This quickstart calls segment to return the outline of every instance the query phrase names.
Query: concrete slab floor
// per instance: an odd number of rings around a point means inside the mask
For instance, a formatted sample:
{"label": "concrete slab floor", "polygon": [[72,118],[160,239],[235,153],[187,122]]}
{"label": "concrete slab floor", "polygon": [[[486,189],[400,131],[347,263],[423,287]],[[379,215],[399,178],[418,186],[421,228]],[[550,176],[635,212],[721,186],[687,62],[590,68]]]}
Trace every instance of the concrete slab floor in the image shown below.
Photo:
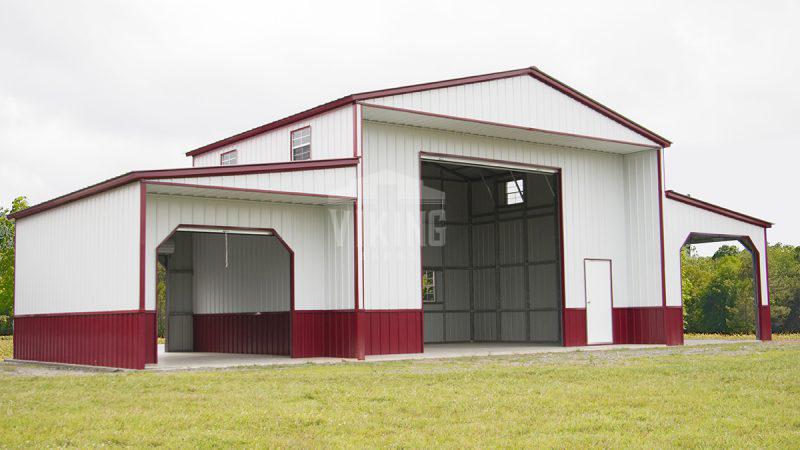
{"label": "concrete slab floor", "polygon": [[[658,344],[603,345],[578,347],[565,347],[549,344],[511,343],[455,343],[451,344],[425,344],[423,354],[400,354],[367,356],[365,362],[391,361],[491,356],[573,352],[580,351],[609,351],[623,349],[637,349],[666,347]],[[345,362],[360,362],[354,359],[332,358],[292,358],[285,356],[241,354],[181,352],[165,352],[163,344],[158,346],[158,364],[146,366],[146,370],[161,371],[214,369],[249,366],[293,365],[308,364],[329,364]],[[687,340],[685,345],[689,346],[728,343],[753,342],[758,341],[700,340]]]}

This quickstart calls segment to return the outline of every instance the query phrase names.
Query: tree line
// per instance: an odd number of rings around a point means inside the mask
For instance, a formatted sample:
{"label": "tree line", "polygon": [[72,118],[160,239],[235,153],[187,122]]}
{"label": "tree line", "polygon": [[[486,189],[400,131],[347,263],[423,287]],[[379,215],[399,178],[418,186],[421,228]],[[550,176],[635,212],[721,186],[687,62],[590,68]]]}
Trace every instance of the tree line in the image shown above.
{"label": "tree line", "polygon": [[[694,247],[688,246],[681,250],[682,284],[685,328],[687,332],[738,333],[753,333],[755,329],[755,296],[752,258],[749,252],[733,246],[723,246],[711,257],[700,257]],[[800,247],[777,243],[768,247],[769,265],[769,280],[772,327],[774,332],[800,332]],[[25,197],[17,197],[8,208],[0,207],[0,335],[12,334],[13,329],[14,269],[14,221],[6,217],[29,206]],[[165,272],[160,268],[158,285],[159,311],[163,317],[165,296]],[[162,320],[159,324],[160,336],[165,325]]]}

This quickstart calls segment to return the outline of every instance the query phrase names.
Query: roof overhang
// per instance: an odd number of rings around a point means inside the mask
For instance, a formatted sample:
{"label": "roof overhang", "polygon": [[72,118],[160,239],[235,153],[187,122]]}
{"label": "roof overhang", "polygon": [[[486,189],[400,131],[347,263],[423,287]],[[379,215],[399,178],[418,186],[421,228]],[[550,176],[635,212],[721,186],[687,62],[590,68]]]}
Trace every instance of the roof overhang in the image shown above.
{"label": "roof overhang", "polygon": [[187,184],[156,181],[143,181],[147,194],[157,194],[175,196],[183,196],[197,198],[234,200],[257,201],[276,203],[302,205],[319,206],[349,204],[355,202],[355,198],[342,196],[263,190]]}
{"label": "roof overhang", "polygon": [[449,116],[426,112],[371,104],[362,103],[362,116],[365,121],[410,126],[482,136],[508,139],[550,145],[622,154],[628,154],[648,150],[657,150],[659,146],[631,142],[612,140],[601,138],[491,122],[461,117]]}
{"label": "roof overhang", "polygon": [[722,207],[708,202],[703,201],[687,195],[681,194],[668,189],[665,193],[667,199],[675,201],[711,212],[746,223],[764,228],[771,228],[773,223]]}

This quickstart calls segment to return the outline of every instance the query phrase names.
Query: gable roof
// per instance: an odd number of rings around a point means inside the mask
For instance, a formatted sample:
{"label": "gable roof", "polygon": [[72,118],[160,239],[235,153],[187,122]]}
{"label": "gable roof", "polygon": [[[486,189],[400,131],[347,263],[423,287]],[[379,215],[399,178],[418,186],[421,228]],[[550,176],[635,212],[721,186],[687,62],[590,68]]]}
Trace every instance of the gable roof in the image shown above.
{"label": "gable roof", "polygon": [[235,135],[212,143],[187,152],[186,156],[196,156],[266,132],[275,129],[282,127],[355,102],[394,95],[411,93],[508,78],[526,75],[530,76],[549,86],[631,130],[664,147],[669,147],[672,143],[667,139],[653,132],[550,76],[534,67],[520,69],[419,84],[353,94],[338,99]]}

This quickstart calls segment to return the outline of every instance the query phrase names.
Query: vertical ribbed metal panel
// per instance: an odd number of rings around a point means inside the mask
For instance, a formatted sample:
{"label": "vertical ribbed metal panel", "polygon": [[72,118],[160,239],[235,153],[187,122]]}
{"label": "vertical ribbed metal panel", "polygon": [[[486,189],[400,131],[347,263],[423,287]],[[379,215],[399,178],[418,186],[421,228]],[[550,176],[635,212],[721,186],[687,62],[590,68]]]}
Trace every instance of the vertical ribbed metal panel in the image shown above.
{"label": "vertical ribbed metal panel", "polygon": [[197,156],[192,159],[195,167],[220,165],[220,154],[234,149],[238,150],[238,164],[245,164],[279,162],[290,161],[290,131],[311,125],[312,147],[311,157],[316,160],[353,157],[353,107],[349,105],[343,107],[288,126],[276,129]]}
{"label": "vertical ribbed metal panel", "polygon": [[290,255],[276,237],[229,234],[227,238],[227,268],[225,236],[221,234],[193,233],[193,270],[194,314],[240,313],[288,311],[290,307]]}
{"label": "vertical ribbed metal panel", "polygon": [[472,84],[378,98],[366,101],[369,103],[427,112],[554,131],[648,144],[653,142],[562,93],[527,75]]}
{"label": "vertical ribbed metal panel", "polygon": [[[364,174],[365,304],[367,308],[382,309],[420,308],[419,159],[420,151],[557,167],[562,169],[566,303],[567,307],[584,307],[583,258],[606,258],[614,261],[614,301],[628,305],[628,222],[626,195],[626,164],[623,156],[599,152],[585,151],[514,141],[488,138],[366,122],[364,126]],[[491,240],[475,237],[493,231],[475,225],[473,236],[473,256],[476,262],[483,260],[490,264],[494,249],[484,248]],[[660,277],[660,263],[648,268],[650,277]],[[480,298],[483,281],[476,275],[476,299]]]}
{"label": "vertical ribbed metal panel", "polygon": [[143,369],[146,362],[154,361],[155,356],[147,353],[155,347],[149,344],[152,340],[154,317],[152,312],[137,312],[43,315],[27,316],[15,318],[14,343],[14,359],[137,369]]}
{"label": "vertical ribbed metal panel", "polygon": [[274,228],[294,252],[294,279],[295,309],[352,309],[354,302],[353,218],[352,205],[324,206],[292,205],[262,202],[157,195],[149,194],[147,201],[146,266],[146,303],[148,310],[155,307],[155,249],[177,226],[182,224],[261,228]]}
{"label": "vertical ribbed metal panel", "polygon": [[191,177],[160,179],[153,179],[157,181],[209,186],[265,190],[299,193],[356,197],[356,168],[351,166],[338,168],[313,170],[283,172],[225,176]]}
{"label": "vertical ribbed metal panel", "polygon": [[768,305],[765,245],[765,236],[763,228],[669,199],[664,199],[665,236],[665,269],[667,297],[667,306],[682,306],[681,287],[680,249],[690,233],[718,234],[749,237],[752,241],[759,253],[761,300],[762,305]]}
{"label": "vertical ribbed metal panel", "polygon": [[16,221],[16,298],[15,311],[16,315],[67,312],[111,311],[139,309],[139,213],[140,209],[139,184],[133,183],[98,194]]}
{"label": "vertical ribbed metal panel", "polygon": [[[661,266],[659,193],[658,170],[658,154],[654,151],[647,151],[624,156],[625,174],[625,184],[626,222],[628,239],[627,252],[627,263],[629,296],[621,298],[614,297],[614,307],[638,307],[662,305],[661,272],[656,269]],[[615,268],[619,266],[614,260]],[[617,290],[615,285],[615,295]]]}

